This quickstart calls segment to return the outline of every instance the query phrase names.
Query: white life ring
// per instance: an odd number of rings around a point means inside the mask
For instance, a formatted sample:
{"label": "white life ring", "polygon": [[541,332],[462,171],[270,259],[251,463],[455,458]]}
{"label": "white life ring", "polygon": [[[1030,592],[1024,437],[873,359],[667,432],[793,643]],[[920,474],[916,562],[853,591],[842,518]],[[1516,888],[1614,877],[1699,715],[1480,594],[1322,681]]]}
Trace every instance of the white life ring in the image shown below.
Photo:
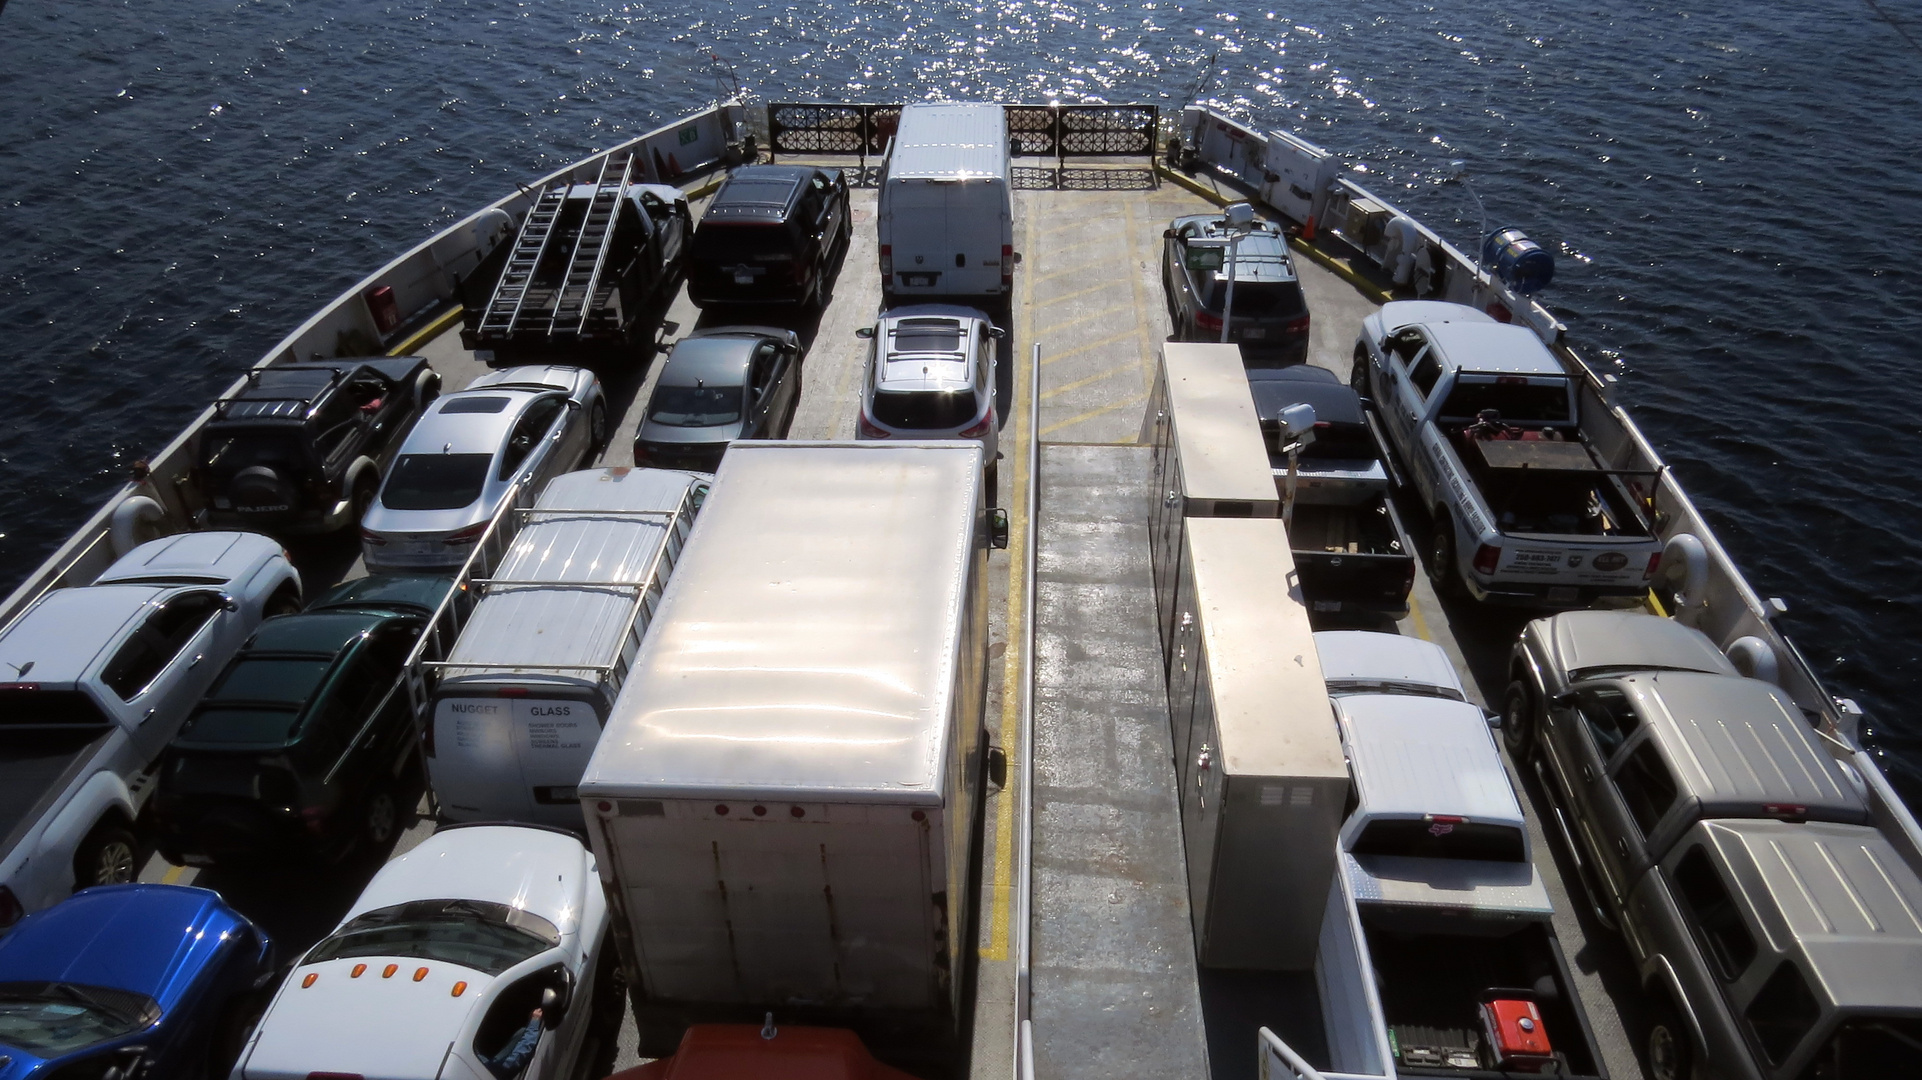
{"label": "white life ring", "polygon": [[122,501],[111,514],[109,532],[110,542],[116,557],[123,556],[148,540],[156,539],[162,535],[166,514],[161,504],[148,496],[134,494]]}

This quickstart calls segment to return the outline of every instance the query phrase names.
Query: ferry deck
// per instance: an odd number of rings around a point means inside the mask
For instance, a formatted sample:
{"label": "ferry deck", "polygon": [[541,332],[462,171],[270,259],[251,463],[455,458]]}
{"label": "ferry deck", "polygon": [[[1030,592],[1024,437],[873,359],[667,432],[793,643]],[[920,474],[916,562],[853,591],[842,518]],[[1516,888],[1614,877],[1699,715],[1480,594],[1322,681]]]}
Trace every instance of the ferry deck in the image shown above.
{"label": "ferry deck", "polygon": [[[1023,253],[997,375],[1003,426],[1000,502],[1010,510],[1013,542],[993,557],[990,725],[1009,757],[1008,786],[990,794],[985,817],[971,1075],[1008,1076],[1021,989],[1020,911],[1030,902],[1033,1075],[1055,1080],[1125,1076],[1247,1078],[1257,1074],[1257,1028],[1269,1027],[1312,1062],[1325,1054],[1313,975],[1198,970],[1190,921],[1180,821],[1151,589],[1146,522],[1150,452],[1139,436],[1158,349],[1170,331],[1160,278],[1161,231],[1174,216],[1205,212],[1236,197],[1135,162],[1016,191],[1016,248]],[[806,344],[804,389],[790,438],[853,439],[866,343],[854,331],[871,323],[880,304],[872,185],[853,191],[854,236],[826,310],[799,320],[700,312],[680,293],[666,313],[656,352],[695,326],[779,322],[800,332]],[[1530,811],[1533,848],[1557,908],[1555,923],[1611,1077],[1639,1079],[1640,994],[1621,947],[1567,888],[1573,864],[1541,831],[1541,793],[1516,777]],[[379,862],[372,854],[341,867],[244,875],[147,862],[140,879],[215,887],[268,928],[290,958],[332,929]],[[1435,640],[1451,655],[1478,703],[1496,703],[1505,683],[1504,659],[1526,615],[1442,602],[1419,574],[1406,619],[1372,627]],[[1299,252],[1295,260],[1313,317],[1310,361],[1346,378],[1354,339],[1380,292]],[[639,355],[629,367],[602,370],[614,429],[602,463],[629,465],[633,436],[659,364]],[[457,321],[442,320],[397,349],[426,356],[454,391],[485,370],[461,345]],[[296,547],[309,593],[362,571],[350,545],[335,539]],[[1028,544],[1035,548],[1032,745],[1023,745],[1020,710]],[[425,801],[385,859],[403,852],[432,832]],[[635,1063],[632,1022],[624,1029],[617,1066]],[[1426,529],[1420,507],[1400,507],[1416,536]],[[1031,829],[1031,878],[1023,879],[1023,836]],[[1031,774],[1031,817],[1024,814],[1022,785]],[[1031,472],[1027,447],[1038,436],[1038,468]],[[1037,356],[1039,394],[1028,391]]]}

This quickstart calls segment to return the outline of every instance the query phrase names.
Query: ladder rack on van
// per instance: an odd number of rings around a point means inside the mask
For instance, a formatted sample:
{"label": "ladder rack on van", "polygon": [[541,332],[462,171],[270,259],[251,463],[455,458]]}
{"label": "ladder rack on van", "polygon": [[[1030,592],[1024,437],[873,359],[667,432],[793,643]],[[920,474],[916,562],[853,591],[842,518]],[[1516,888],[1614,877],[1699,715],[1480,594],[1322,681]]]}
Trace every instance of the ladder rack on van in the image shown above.
{"label": "ladder rack on van", "polygon": [[561,278],[543,280],[540,272],[554,238],[564,231],[562,220],[575,184],[565,180],[543,191],[529,213],[479,329],[483,337],[511,335],[521,331],[543,332],[550,337],[557,333],[583,333],[609,288],[600,283],[618,223],[621,200],[633,179],[634,157],[604,158]]}

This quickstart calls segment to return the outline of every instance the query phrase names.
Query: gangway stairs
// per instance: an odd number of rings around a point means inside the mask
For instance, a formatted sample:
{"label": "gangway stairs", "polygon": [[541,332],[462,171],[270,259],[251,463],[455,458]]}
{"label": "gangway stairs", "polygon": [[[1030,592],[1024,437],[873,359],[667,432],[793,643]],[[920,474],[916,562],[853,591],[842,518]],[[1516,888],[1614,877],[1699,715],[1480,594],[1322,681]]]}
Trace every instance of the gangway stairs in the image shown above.
{"label": "gangway stairs", "polygon": [[[600,283],[617,225],[621,199],[632,178],[632,156],[604,161],[583,215],[568,205],[579,185],[563,181],[542,192],[526,219],[495,292],[478,328],[480,338],[497,341],[528,333],[551,337],[559,333],[582,334],[610,288]],[[553,258],[568,241],[570,231],[573,242],[561,276],[551,273]]]}

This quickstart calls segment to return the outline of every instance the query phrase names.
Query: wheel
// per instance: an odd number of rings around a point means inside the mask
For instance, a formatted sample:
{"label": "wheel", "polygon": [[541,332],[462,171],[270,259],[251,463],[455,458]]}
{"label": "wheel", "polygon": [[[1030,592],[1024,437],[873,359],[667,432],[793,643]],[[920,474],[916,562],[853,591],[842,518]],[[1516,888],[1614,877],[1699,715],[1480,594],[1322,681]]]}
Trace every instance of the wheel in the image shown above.
{"label": "wheel", "polygon": [[441,375],[431,370],[425,370],[418,375],[415,384],[415,397],[417,406],[423,408],[439,396],[442,382]]}
{"label": "wheel", "polygon": [[986,505],[991,507],[998,506],[998,462],[990,461],[984,469],[984,484],[986,491]]}
{"label": "wheel", "polygon": [[291,581],[279,587],[263,607],[263,617],[272,617],[298,613],[302,606],[298,586]]}
{"label": "wheel", "polygon": [[1692,1048],[1687,1030],[1683,1027],[1674,1008],[1662,1002],[1658,1007],[1645,1044],[1648,1072],[1651,1080],[1690,1080],[1692,1073]]}
{"label": "wheel", "polygon": [[1502,709],[1502,739],[1517,767],[1526,759],[1534,744],[1536,720],[1531,693],[1524,682],[1517,680],[1509,685],[1504,695]]}
{"label": "wheel", "polygon": [[353,489],[350,516],[343,526],[342,531],[356,530],[374,503],[379,489],[379,481],[375,473],[370,469],[362,474],[356,481]]}
{"label": "wheel", "polygon": [[1446,512],[1437,512],[1434,517],[1428,571],[1432,583],[1438,595],[1452,599],[1464,598],[1467,594],[1456,561],[1453,522]]}
{"label": "wheel", "polygon": [[399,814],[397,804],[391,787],[383,787],[370,797],[363,813],[363,834],[366,841],[376,847],[385,845],[392,840],[396,832]]}
{"label": "wheel", "polygon": [[1368,396],[1367,376],[1370,360],[1369,353],[1365,345],[1358,344],[1353,353],[1349,386],[1359,396]]}
{"label": "wheel", "polygon": [[130,829],[116,821],[108,820],[97,825],[82,842],[76,852],[74,863],[76,890],[99,885],[132,883],[137,876],[136,855],[136,838]]}
{"label": "wheel", "polygon": [[591,464],[593,460],[606,449],[608,434],[608,427],[605,403],[597,400],[593,406],[590,415],[590,446],[582,464]]}

